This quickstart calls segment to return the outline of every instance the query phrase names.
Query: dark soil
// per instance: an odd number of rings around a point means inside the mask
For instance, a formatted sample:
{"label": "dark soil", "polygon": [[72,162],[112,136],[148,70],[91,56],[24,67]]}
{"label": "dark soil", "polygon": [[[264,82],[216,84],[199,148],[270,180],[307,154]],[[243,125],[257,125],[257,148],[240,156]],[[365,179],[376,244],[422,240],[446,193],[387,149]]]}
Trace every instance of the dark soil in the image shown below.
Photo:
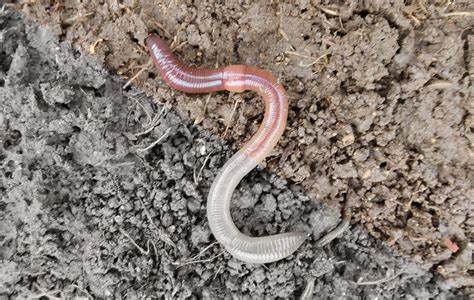
{"label": "dark soil", "polygon": [[[18,9],[49,25],[49,30],[24,20],[8,9],[0,17],[0,131],[1,259],[0,292],[9,295],[35,296],[47,293],[67,295],[120,296],[219,297],[225,295],[276,296],[287,297],[300,295],[307,278],[315,277],[317,296],[448,297],[447,288],[474,286],[472,252],[474,220],[472,150],[473,143],[472,34],[472,18],[442,16],[453,7],[393,4],[385,6],[340,6],[333,17],[334,6],[306,4],[177,4],[173,1],[168,5],[146,7],[138,2],[122,4],[45,4],[41,2],[17,5]],[[228,256],[210,234],[205,215],[205,199],[214,175],[233,152],[216,137],[190,124],[194,119],[204,127],[223,134],[235,102],[239,102],[226,136],[236,148],[255,131],[261,119],[261,105],[253,93],[237,94],[218,93],[209,97],[185,95],[167,88],[150,67],[133,82],[154,95],[154,101],[135,88],[121,89],[125,82],[103,70],[102,63],[129,79],[149,61],[142,40],[153,30],[173,42],[178,56],[197,65],[208,66],[241,63],[256,65],[277,74],[289,92],[291,104],[288,131],[266,165],[281,178],[261,169],[253,172],[236,190],[233,216],[239,228],[250,235],[265,235],[297,228],[313,231],[312,239],[290,258],[264,266],[242,264]],[[316,240],[339,222],[339,207],[346,200],[354,210],[354,221],[372,233],[370,237],[357,225],[323,250],[313,247]],[[161,114],[156,126],[148,134],[136,135],[152,127],[153,119]],[[82,49],[82,53],[59,41],[57,36]],[[369,285],[355,284],[387,278],[387,282]],[[150,150],[140,151],[162,137],[162,141]],[[389,245],[412,260],[400,256],[385,246]],[[456,1],[456,10],[470,10]],[[442,276],[436,281],[428,269]],[[171,110],[157,102],[173,104]],[[191,259],[210,245],[199,258]]]}

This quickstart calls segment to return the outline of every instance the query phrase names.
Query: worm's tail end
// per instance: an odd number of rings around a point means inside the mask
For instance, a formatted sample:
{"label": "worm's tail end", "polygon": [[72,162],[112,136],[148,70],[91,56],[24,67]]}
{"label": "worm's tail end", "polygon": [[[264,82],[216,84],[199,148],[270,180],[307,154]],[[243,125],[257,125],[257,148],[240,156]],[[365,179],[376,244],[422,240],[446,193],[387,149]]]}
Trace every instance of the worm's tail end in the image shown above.
{"label": "worm's tail end", "polygon": [[249,263],[268,263],[277,261],[287,257],[297,250],[304,242],[308,238],[308,234],[304,232],[293,232],[289,233],[285,233],[264,237],[250,237],[240,233],[230,244],[224,246],[230,254],[239,259]]}
{"label": "worm's tail end", "polygon": [[232,194],[239,181],[256,166],[258,162],[239,151],[227,162],[217,176],[211,187],[208,198],[207,207],[207,214],[210,228],[216,239],[236,258],[249,263],[267,263],[280,260],[290,255],[300,247],[307,238],[308,234],[304,232],[298,232],[284,233],[271,236],[261,237],[252,237],[242,234],[235,225],[232,219],[230,211],[230,205]]}

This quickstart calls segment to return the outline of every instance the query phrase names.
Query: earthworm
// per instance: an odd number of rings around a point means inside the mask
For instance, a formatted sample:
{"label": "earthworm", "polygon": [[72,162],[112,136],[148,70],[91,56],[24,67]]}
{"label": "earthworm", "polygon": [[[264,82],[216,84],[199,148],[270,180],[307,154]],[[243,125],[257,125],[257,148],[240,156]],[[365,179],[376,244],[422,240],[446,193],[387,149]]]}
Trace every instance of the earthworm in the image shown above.
{"label": "earthworm", "polygon": [[333,240],[340,236],[342,233],[348,229],[350,225],[350,221],[352,216],[352,212],[350,208],[345,208],[343,212],[342,219],[342,220],[335,229],[334,229],[321,238],[316,242],[316,246],[318,247],[322,247],[328,244]]}
{"label": "earthworm", "polygon": [[265,237],[252,237],[242,234],[235,225],[230,215],[230,203],[232,194],[241,179],[260,163],[272,150],[281,136],[286,125],[288,110],[288,98],[285,90],[270,73],[255,67],[243,65],[231,65],[214,69],[195,68],[187,65],[177,59],[165,42],[156,35],[151,35],[146,38],[146,44],[156,67],[166,83],[173,88],[188,93],[206,93],[225,90],[233,92],[241,92],[248,90],[256,92],[263,97],[265,109],[263,120],[258,130],[248,142],[224,164],[211,186],[207,201],[207,217],[212,233],[228,252],[238,259],[250,263],[265,263],[277,261],[291,255],[308,237],[307,233],[301,232],[284,233]]}

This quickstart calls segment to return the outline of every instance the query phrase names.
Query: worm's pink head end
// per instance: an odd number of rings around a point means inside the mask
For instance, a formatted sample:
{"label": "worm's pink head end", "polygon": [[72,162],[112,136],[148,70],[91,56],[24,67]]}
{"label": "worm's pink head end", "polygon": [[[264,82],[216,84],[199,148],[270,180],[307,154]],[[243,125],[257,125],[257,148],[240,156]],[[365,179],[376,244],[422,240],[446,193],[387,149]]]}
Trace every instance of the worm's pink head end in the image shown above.
{"label": "worm's pink head end", "polygon": [[168,46],[160,37],[155,34],[151,34],[145,39],[145,43],[149,50],[151,50],[153,46],[154,45],[160,47],[158,48],[162,48],[164,47],[165,49],[169,47]]}
{"label": "worm's pink head end", "polygon": [[156,36],[154,35],[150,35],[145,39],[145,43],[148,49],[151,49],[151,47],[153,43],[156,38]]}
{"label": "worm's pink head end", "polygon": [[171,50],[164,40],[163,40],[158,36],[154,34],[150,34],[145,40],[145,43],[151,54],[153,55],[153,49],[160,49],[160,52],[167,52],[171,53]]}

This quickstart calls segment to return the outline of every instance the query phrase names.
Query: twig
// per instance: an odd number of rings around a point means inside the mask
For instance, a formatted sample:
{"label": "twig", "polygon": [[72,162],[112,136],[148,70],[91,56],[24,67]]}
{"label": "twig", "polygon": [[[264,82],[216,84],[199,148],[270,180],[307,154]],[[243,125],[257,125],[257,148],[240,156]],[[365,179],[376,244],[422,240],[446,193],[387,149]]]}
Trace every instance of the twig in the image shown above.
{"label": "twig", "polygon": [[80,287],[76,284],[72,284],[69,286],[73,286],[71,287],[75,288],[81,292],[85,294],[86,294],[87,299],[94,299],[87,290],[84,289]]}
{"label": "twig", "polygon": [[204,263],[212,261],[217,258],[223,255],[225,253],[223,252],[220,253],[208,259],[200,260],[193,260],[185,262],[179,265],[178,267],[180,267],[191,264],[198,263]]}
{"label": "twig", "polygon": [[197,176],[195,176],[195,172],[193,172],[193,178],[196,185],[198,185],[199,181],[200,181],[202,172],[203,171],[206,164],[210,157],[214,151],[213,149],[206,157],[201,167]]}
{"label": "twig", "polygon": [[319,5],[319,9],[325,13],[333,16],[340,16],[341,14],[335,10],[334,10],[320,6]]}
{"label": "twig", "polygon": [[188,43],[189,42],[185,41],[181,43],[180,44],[174,47],[170,47],[173,51],[174,52],[176,50],[180,49],[180,48]]}
{"label": "twig", "polygon": [[169,236],[160,230],[153,221],[150,214],[143,201],[139,198],[139,200],[143,208],[145,214],[151,226],[152,225],[157,230],[157,234],[160,240],[161,240],[166,244],[174,248],[176,248],[176,246],[174,242],[169,238]]}
{"label": "twig", "polygon": [[212,95],[212,93],[209,93],[206,99],[205,104],[203,109],[202,114],[201,114],[195,119],[194,124],[194,125],[198,125],[199,124],[204,120],[207,109],[208,104],[210,99]]}
{"label": "twig", "polygon": [[432,81],[434,82],[427,86],[427,88],[432,89],[436,89],[443,90],[448,88],[452,86],[453,84],[452,82],[443,80],[438,80],[436,81]]}
{"label": "twig", "polygon": [[221,270],[223,266],[221,265],[220,265],[218,270],[216,272],[213,278],[214,281]]}
{"label": "twig", "polygon": [[153,130],[159,123],[162,117],[166,115],[167,111],[165,111],[166,107],[164,105],[158,114],[155,114],[155,116],[151,122],[150,127],[144,131],[135,134],[136,138],[137,137],[147,134]]}
{"label": "twig", "polygon": [[284,14],[282,10],[282,6],[280,2],[278,5],[278,10],[277,15],[279,15],[279,27],[278,31],[283,38],[288,42],[290,49],[295,50],[295,48],[292,44],[289,38],[287,33],[283,30],[283,20]]}
{"label": "twig", "polygon": [[206,247],[202,250],[201,251],[201,252],[194,256],[191,260],[194,260],[200,257],[209,249],[218,243],[219,242],[215,242],[211,244]]}
{"label": "twig", "polygon": [[302,54],[298,52],[294,51],[286,51],[283,53],[296,56],[304,58],[311,59],[312,59],[313,61],[314,57]]}
{"label": "twig", "polygon": [[36,298],[48,297],[50,299],[61,299],[61,297],[58,297],[52,296],[61,292],[60,290],[56,290],[46,291],[41,288],[38,284],[35,283],[33,284],[38,291],[40,291],[40,294],[37,294],[31,295],[27,298],[37,299]]}
{"label": "twig", "polygon": [[420,26],[421,25],[421,21],[411,13],[407,13],[408,16],[415,22],[416,26]]}
{"label": "twig", "polygon": [[343,232],[347,230],[350,226],[351,212],[350,208],[346,208],[343,213],[342,220],[335,229],[331,231],[317,241],[316,244],[317,247],[322,247],[328,244],[333,240],[340,236]]}
{"label": "twig", "polygon": [[163,30],[164,33],[169,37],[171,37],[172,36],[169,31],[166,30],[164,26],[160,23],[156,21],[154,21],[155,25],[162,30]]}
{"label": "twig", "polygon": [[262,264],[262,267],[266,269],[267,271],[271,272],[270,268],[269,268],[264,264]]}
{"label": "twig", "polygon": [[168,128],[162,136],[154,142],[147,147],[145,148],[137,149],[137,152],[145,152],[151,149],[159,143],[165,138],[166,138],[171,130],[171,128]]}
{"label": "twig", "polygon": [[105,40],[101,38],[99,38],[90,45],[89,50],[90,54],[94,54],[96,50],[97,45]]}
{"label": "twig", "polygon": [[172,263],[175,265],[177,265],[181,266],[190,262],[195,262],[197,258],[201,257],[205,252],[213,246],[217,244],[219,242],[215,242],[207,246],[196,255],[189,260],[183,263],[178,261]]}
{"label": "twig", "polygon": [[305,288],[300,297],[300,300],[308,300],[313,299],[313,292],[315,283],[315,279],[314,277],[310,277],[307,281]]}
{"label": "twig", "polygon": [[328,53],[324,53],[324,54],[315,59],[314,61],[308,64],[303,64],[303,62],[301,62],[300,61],[299,66],[304,67],[309,67],[313,65],[318,63],[321,59],[325,58],[330,54]]}
{"label": "twig", "polygon": [[[130,241],[143,255],[148,256],[150,252],[149,243],[152,241],[148,240],[147,245],[147,250],[146,250],[137,244],[130,236],[126,231],[120,228],[119,227],[119,231],[126,237],[130,240]],[[156,252],[156,247],[155,250]]]}
{"label": "twig", "polygon": [[431,15],[430,14],[426,8],[423,2],[422,4],[422,1],[418,0],[417,0],[418,7],[422,10],[421,11],[427,15]]}
{"label": "twig", "polygon": [[128,87],[139,75],[149,68],[152,64],[152,60],[150,58],[149,60],[135,75],[130,78],[122,88],[124,89]]}
{"label": "twig", "polygon": [[308,67],[313,65],[317,63],[322,59],[328,56],[329,54],[330,53],[325,53],[320,56],[316,58],[315,58],[311,56],[302,54],[298,52],[292,51],[285,51],[284,53],[286,54],[295,56],[312,60],[312,62],[308,64],[304,64],[301,62],[298,64],[303,67]]}
{"label": "twig", "polygon": [[138,99],[133,96],[131,96],[132,99],[136,101],[136,102],[143,110],[147,116],[148,118],[148,122],[150,123],[152,122],[152,118],[151,115],[145,107]]}
{"label": "twig", "polygon": [[96,12],[89,12],[84,14],[80,13],[74,16],[63,21],[64,23],[69,24],[70,24],[76,21],[87,17],[94,14]]}
{"label": "twig", "polygon": [[227,122],[226,127],[224,131],[223,137],[225,138],[227,135],[228,130],[230,126],[230,124],[233,118],[235,112],[240,101],[241,100],[237,99],[236,100],[232,109],[231,114]]}
{"label": "twig", "polygon": [[155,243],[152,240],[148,239],[147,242],[147,249],[146,251],[141,247],[129,236],[127,232],[126,232],[120,228],[119,227],[119,231],[126,237],[130,240],[130,241],[143,255],[148,256],[149,256],[150,252],[150,244],[152,245],[155,253],[155,263],[158,264],[160,260],[159,259],[159,254],[156,247]]}
{"label": "twig", "polygon": [[403,273],[403,271],[401,271],[393,275],[388,277],[373,281],[359,282],[354,282],[355,284],[360,286],[375,285],[381,284],[392,280],[394,279]]}
{"label": "twig", "polygon": [[460,11],[462,12],[458,12],[444,13],[443,15],[444,17],[457,16],[463,16],[472,17],[474,16],[474,12]]}

